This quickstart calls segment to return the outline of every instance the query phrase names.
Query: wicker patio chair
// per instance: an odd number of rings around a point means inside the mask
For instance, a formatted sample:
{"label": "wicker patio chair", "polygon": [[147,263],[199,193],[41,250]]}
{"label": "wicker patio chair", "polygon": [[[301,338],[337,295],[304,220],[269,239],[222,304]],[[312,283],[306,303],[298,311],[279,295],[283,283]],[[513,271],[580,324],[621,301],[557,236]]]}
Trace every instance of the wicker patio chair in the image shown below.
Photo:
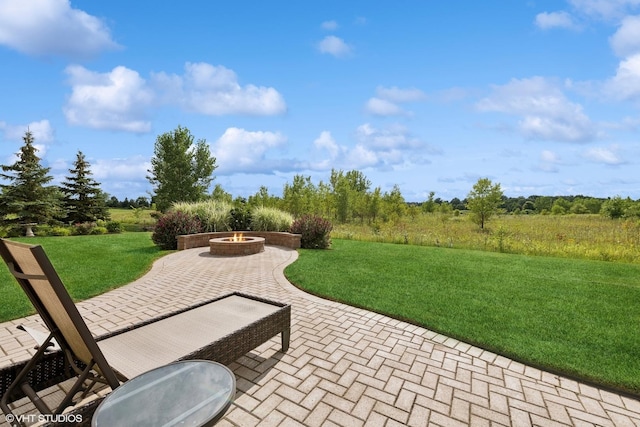
{"label": "wicker patio chair", "polygon": [[[94,338],[41,246],[24,244],[0,239],[0,254],[49,330],[46,338],[34,337],[40,341],[36,354],[29,360],[0,369],[0,407],[4,413],[14,419],[10,404],[27,396],[41,414],[58,414],[74,403],[73,399],[81,392],[83,398],[98,382],[115,389],[122,382],[149,370],[178,360],[195,359],[206,359],[228,364],[280,333],[283,353],[289,348],[291,306],[239,293],[231,293],[100,337]],[[73,385],[56,408],[51,409],[38,395],[38,391],[75,377]],[[91,416],[98,402],[94,402],[78,410],[85,416]]]}

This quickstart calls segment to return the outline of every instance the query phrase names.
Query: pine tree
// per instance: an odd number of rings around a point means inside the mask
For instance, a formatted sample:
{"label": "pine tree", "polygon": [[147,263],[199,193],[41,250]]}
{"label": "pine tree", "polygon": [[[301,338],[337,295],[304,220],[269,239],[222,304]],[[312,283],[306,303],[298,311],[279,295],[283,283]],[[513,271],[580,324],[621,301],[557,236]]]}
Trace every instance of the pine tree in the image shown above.
{"label": "pine tree", "polygon": [[61,189],[64,194],[64,205],[67,211],[67,221],[74,223],[92,222],[101,219],[109,219],[109,215],[104,194],[100,188],[100,183],[96,182],[91,176],[90,166],[82,152],[78,151],[76,159],[74,163],[74,168],[69,169],[71,176],[66,176],[66,181],[62,183]]}
{"label": "pine tree", "polygon": [[40,159],[36,153],[37,149],[33,146],[34,140],[31,131],[26,131],[23,138],[24,144],[21,148],[16,162],[11,166],[3,165],[0,177],[5,180],[9,181],[9,184],[1,184],[2,194],[0,198],[0,218],[4,224],[39,224],[48,223],[62,214],[60,195],[58,188],[54,186],[45,186],[53,179],[49,174],[50,168],[41,166]]}

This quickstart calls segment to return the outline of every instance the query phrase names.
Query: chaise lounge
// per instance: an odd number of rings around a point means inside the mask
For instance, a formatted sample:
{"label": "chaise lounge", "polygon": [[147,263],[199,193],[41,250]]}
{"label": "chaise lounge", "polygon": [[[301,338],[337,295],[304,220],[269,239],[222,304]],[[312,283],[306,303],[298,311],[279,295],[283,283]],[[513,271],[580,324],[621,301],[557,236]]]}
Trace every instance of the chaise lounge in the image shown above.
{"label": "chaise lounge", "polygon": [[[34,337],[40,341],[36,354],[28,361],[0,368],[0,407],[8,419],[15,419],[10,404],[27,396],[41,414],[60,414],[78,398],[82,398],[101,382],[114,389],[123,382],[149,370],[178,360],[203,359],[228,364],[280,333],[283,353],[288,350],[290,337],[291,306],[239,293],[228,294],[100,337],[94,338],[41,246],[24,244],[0,239],[0,254],[49,330],[45,338]],[[37,393],[51,386],[75,377],[75,381],[61,402],[52,410]],[[75,410],[86,422],[99,403],[99,399]],[[21,426],[16,419],[12,425]]]}

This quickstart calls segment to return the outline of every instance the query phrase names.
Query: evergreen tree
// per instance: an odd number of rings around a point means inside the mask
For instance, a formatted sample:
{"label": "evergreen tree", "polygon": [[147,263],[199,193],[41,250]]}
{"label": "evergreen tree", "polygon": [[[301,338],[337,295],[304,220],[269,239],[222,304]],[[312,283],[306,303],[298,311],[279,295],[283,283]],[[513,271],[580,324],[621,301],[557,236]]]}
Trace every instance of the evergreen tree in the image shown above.
{"label": "evergreen tree", "polygon": [[0,219],[6,224],[39,224],[48,223],[62,215],[61,200],[61,195],[56,186],[46,186],[53,178],[48,175],[50,168],[43,167],[40,163],[40,159],[36,153],[37,149],[33,146],[34,140],[31,131],[26,131],[23,138],[24,144],[21,148],[16,162],[12,165],[2,165],[2,172],[0,177],[10,183],[0,185],[2,192],[0,199]]}
{"label": "evergreen tree", "polygon": [[91,176],[90,166],[82,152],[78,151],[76,159],[73,165],[75,167],[69,170],[71,176],[66,176],[66,181],[62,183],[61,189],[64,194],[64,205],[67,211],[67,221],[74,223],[92,222],[102,218],[104,220],[109,219],[109,214],[106,204],[105,194],[100,190],[100,183],[96,182]]}

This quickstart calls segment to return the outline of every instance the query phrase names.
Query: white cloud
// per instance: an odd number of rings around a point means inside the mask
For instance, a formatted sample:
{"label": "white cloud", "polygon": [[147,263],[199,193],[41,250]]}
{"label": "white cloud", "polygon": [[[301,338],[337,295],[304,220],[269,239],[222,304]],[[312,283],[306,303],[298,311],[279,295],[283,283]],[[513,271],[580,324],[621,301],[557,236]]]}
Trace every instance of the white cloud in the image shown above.
{"label": "white cloud", "polygon": [[325,21],[321,24],[321,28],[325,30],[332,31],[336,30],[338,27],[338,25],[336,21],[335,20],[331,20],[329,21]]}
{"label": "white cloud", "polygon": [[149,121],[145,120],[146,110],[151,104],[154,99],[154,95],[143,78],[141,78],[137,72],[120,65],[107,73],[99,73],[91,71],[81,66],[74,65],[66,68],[72,88],[72,92],[64,108],[65,115],[69,123],[99,129],[107,129],[141,133],[150,131],[151,125]]}
{"label": "white cloud", "polygon": [[540,161],[536,169],[546,172],[552,172],[554,173],[559,171],[557,165],[561,164],[561,160],[559,156],[555,152],[548,150],[542,150],[540,157]]}
{"label": "white cloud", "polygon": [[164,93],[164,101],[170,104],[177,104],[190,111],[202,114],[213,115],[239,114],[258,115],[276,115],[286,112],[286,104],[281,94],[272,87],[258,87],[254,85],[241,86],[238,82],[235,72],[223,66],[215,66],[205,63],[186,63],[184,76],[170,75],[159,73],[152,76],[154,82],[160,91]]}
{"label": "white cloud", "polygon": [[387,116],[402,115],[406,114],[405,110],[404,110],[396,104],[390,101],[382,99],[375,97],[368,100],[365,106],[366,111],[371,114],[381,116]]}
{"label": "white cloud", "polygon": [[26,125],[9,125],[4,122],[0,122],[0,130],[4,132],[4,137],[9,140],[21,141],[24,136],[26,131],[28,130],[32,133],[35,142],[42,144],[54,142],[54,132],[53,128],[48,120],[41,120],[36,122],[32,122]]}
{"label": "white cloud", "polygon": [[149,109],[160,104],[179,107],[191,112],[212,115],[234,114],[265,115],[280,114],[286,112],[286,106],[282,97],[275,89],[250,85],[240,86],[233,71],[222,66],[217,67],[204,63],[186,63],[185,74],[181,76],[162,73],[153,74],[149,83],[136,72],[121,65],[106,73],[98,73],[77,65],[69,66],[66,70],[72,90],[64,109],[68,123],[100,129],[107,129],[141,133],[150,131],[151,123],[147,118]]}
{"label": "white cloud", "polygon": [[[320,136],[314,140],[313,144],[318,153],[317,157],[314,156],[313,159],[308,166],[311,170],[325,171],[336,167],[339,162],[343,161],[344,157],[348,151],[347,147],[340,146],[332,136],[330,131],[321,131]],[[318,160],[318,158],[322,156],[325,151],[328,153],[328,157]]]}
{"label": "white cloud", "polygon": [[376,90],[378,96],[383,99],[394,102],[401,103],[412,102],[424,100],[426,96],[424,92],[416,88],[412,88],[402,89],[394,86],[387,88],[382,86],[378,86]]}
{"label": "white cloud", "polygon": [[451,88],[439,91],[436,95],[436,97],[439,101],[447,103],[459,101],[464,99],[469,96],[469,90],[459,87],[453,87]]}
{"label": "white cloud", "polygon": [[36,153],[38,157],[42,159],[43,158],[46,156],[48,147],[47,146],[43,144],[39,144],[36,142],[34,142],[33,146],[36,150]]}
{"label": "white cloud", "polygon": [[[151,168],[150,158],[139,155],[127,158],[118,158],[90,160],[91,171],[95,180],[101,183],[101,189],[107,193],[116,196],[121,200],[125,197],[137,197],[151,191],[151,186],[147,179],[148,172]],[[64,179],[65,174],[61,174],[60,180]],[[62,166],[62,162],[57,166]]]}
{"label": "white cloud", "polygon": [[559,11],[557,12],[543,12],[536,15],[535,22],[536,26],[544,30],[547,30],[555,28],[578,29],[579,27],[574,21],[571,15],[564,11]]}
{"label": "white cloud", "polygon": [[570,4],[579,12],[583,14],[607,20],[620,18],[632,10],[640,6],[640,0],[569,0]]}
{"label": "white cloud", "polygon": [[216,158],[216,162],[218,166],[217,172],[226,174],[242,172],[265,172],[272,173],[277,166],[276,163],[266,158],[266,154],[268,150],[281,146],[286,143],[286,137],[279,133],[264,131],[249,131],[239,128],[233,127],[227,129],[223,135],[212,145],[212,155]]}
{"label": "white cloud", "polygon": [[129,158],[100,159],[91,162],[91,170],[94,178],[98,181],[104,180],[129,182],[136,181],[146,181],[147,171],[152,168],[149,158],[141,156],[136,156]]}
{"label": "white cloud", "polygon": [[0,43],[16,50],[30,55],[43,56],[62,56],[72,58],[85,58],[96,54],[104,50],[114,49],[119,47],[112,39],[108,28],[101,20],[78,9],[73,9],[68,0],[0,0]]}
{"label": "white cloud", "polygon": [[549,150],[543,150],[541,154],[541,157],[542,161],[549,163],[559,163],[560,161],[559,157],[556,153]]}
{"label": "white cloud", "polygon": [[524,136],[529,139],[552,140],[556,140],[572,142],[587,142],[594,138],[593,132],[588,118],[584,117],[577,117],[576,120],[571,119],[567,120],[557,117],[525,116],[519,123],[520,128]]}
{"label": "white cloud", "polygon": [[314,146],[319,149],[327,150],[329,154],[331,159],[336,159],[341,150],[333,137],[329,131],[322,131],[320,135],[314,142]]}
{"label": "white cloud", "polygon": [[373,97],[368,100],[365,106],[365,110],[371,114],[381,116],[388,116],[411,115],[411,113],[404,110],[397,104],[424,100],[427,96],[421,90],[414,88],[402,89],[394,86],[387,88],[379,85],[376,90],[377,97]]}
{"label": "white cloud", "polygon": [[479,101],[476,106],[480,112],[499,112],[522,117],[517,126],[520,133],[528,139],[566,141],[571,142],[585,142],[595,139],[598,135],[591,120],[584,113],[581,105],[569,101],[557,85],[541,76],[527,79],[513,79],[508,83],[501,86],[495,85],[491,95]]}
{"label": "white cloud", "polygon": [[336,57],[344,57],[348,55],[352,52],[352,48],[344,42],[341,38],[332,35],[326,37],[318,43],[317,47],[320,52],[330,54]]}
{"label": "white cloud", "polygon": [[413,137],[405,127],[397,125],[384,129],[380,129],[373,127],[370,123],[365,123],[357,128],[356,133],[356,137],[362,145],[378,150],[384,150],[413,149],[421,147],[423,144],[417,139]]}
{"label": "white cloud", "polygon": [[351,169],[361,169],[373,167],[383,170],[387,170],[405,166],[411,164],[422,164],[429,163],[426,155],[439,154],[439,150],[433,148],[413,137],[405,127],[397,125],[382,129],[376,128],[369,123],[365,123],[357,128],[355,132],[356,144],[351,147],[337,143],[329,131],[323,131],[314,142],[315,149],[328,152],[328,158],[322,158],[310,164],[310,168],[314,170],[327,170],[332,168]]}
{"label": "white cloud", "polygon": [[640,52],[627,58],[620,62],[615,76],[606,81],[603,86],[603,93],[608,97],[621,100],[636,100],[640,99]]}
{"label": "white cloud", "polygon": [[638,53],[640,53],[640,16],[627,16],[622,21],[620,26],[614,35],[610,39],[610,43],[615,53],[619,56],[623,57]]}
{"label": "white cloud", "polygon": [[28,128],[32,133],[35,141],[42,143],[48,143],[53,142],[54,138],[54,132],[53,128],[48,120],[42,120],[37,122],[31,122],[28,126]]}
{"label": "white cloud", "polygon": [[381,153],[377,153],[359,144],[352,149],[347,153],[346,160],[347,164],[352,166],[353,169],[358,169],[376,166],[380,166],[382,159]]}
{"label": "white cloud", "polygon": [[594,162],[599,163],[603,163],[609,165],[618,165],[624,163],[618,154],[619,146],[613,145],[607,148],[603,147],[594,147],[589,149],[584,152],[584,157]]}

